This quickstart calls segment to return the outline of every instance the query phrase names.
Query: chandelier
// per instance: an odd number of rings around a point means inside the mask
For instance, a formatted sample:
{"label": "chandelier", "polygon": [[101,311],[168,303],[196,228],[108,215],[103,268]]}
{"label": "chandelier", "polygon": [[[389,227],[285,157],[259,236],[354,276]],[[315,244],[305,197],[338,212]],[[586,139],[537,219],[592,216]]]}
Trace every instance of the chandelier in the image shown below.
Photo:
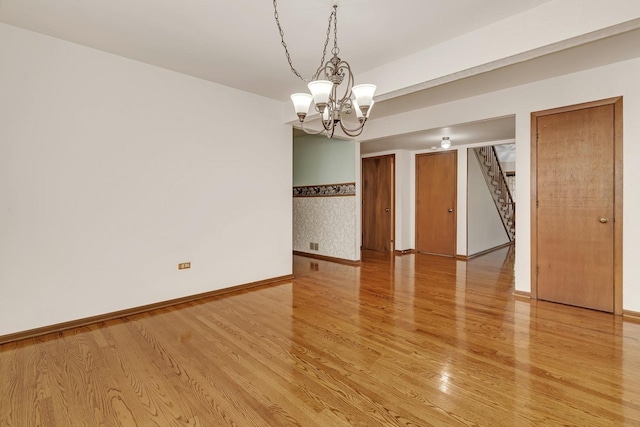
{"label": "chandelier", "polygon": [[[376,85],[368,84],[354,85],[354,78],[349,63],[340,58],[337,37],[337,5],[334,0],[333,10],[330,15],[322,57],[320,65],[310,80],[305,79],[293,66],[292,62],[280,23],[277,8],[277,0],[273,0],[274,15],[288,62],[292,72],[303,81],[307,82],[311,94],[305,93],[296,93],[290,96],[303,130],[309,134],[319,134],[324,132],[329,139],[333,136],[335,130],[338,126],[347,135],[353,137],[361,135],[374,103],[373,96],[376,89]],[[305,128],[305,121],[312,101],[315,105],[315,109],[320,115],[323,128],[318,131],[310,131]],[[331,50],[332,58],[325,62],[326,55],[333,23],[334,46]],[[355,113],[357,121],[351,120],[355,127],[349,127],[345,119]],[[342,83],[346,84],[341,88]]]}

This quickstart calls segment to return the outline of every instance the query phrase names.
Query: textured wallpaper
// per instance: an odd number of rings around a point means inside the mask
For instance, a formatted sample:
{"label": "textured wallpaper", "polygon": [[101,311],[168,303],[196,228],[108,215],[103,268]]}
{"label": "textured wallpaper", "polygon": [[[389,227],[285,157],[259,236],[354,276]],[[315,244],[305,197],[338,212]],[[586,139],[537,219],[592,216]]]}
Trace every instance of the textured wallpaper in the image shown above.
{"label": "textured wallpaper", "polygon": [[[293,250],[349,260],[360,260],[356,255],[356,197],[352,196],[334,197],[293,197]],[[318,243],[318,250],[310,250],[310,242]]]}

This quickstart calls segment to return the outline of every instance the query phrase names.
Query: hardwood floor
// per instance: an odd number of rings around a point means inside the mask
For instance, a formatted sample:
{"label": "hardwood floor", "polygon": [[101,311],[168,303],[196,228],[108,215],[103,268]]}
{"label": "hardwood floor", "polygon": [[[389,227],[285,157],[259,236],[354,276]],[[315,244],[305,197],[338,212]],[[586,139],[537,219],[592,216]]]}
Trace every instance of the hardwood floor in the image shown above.
{"label": "hardwood floor", "polygon": [[342,265],[298,256],[294,257],[295,281],[222,296],[44,337],[6,344],[0,347],[0,426],[230,426],[377,426],[477,426],[603,426],[640,425],[640,325],[608,314],[543,302],[533,303],[513,298],[513,265],[507,248],[467,261],[418,254],[399,257],[365,252],[362,266]]}

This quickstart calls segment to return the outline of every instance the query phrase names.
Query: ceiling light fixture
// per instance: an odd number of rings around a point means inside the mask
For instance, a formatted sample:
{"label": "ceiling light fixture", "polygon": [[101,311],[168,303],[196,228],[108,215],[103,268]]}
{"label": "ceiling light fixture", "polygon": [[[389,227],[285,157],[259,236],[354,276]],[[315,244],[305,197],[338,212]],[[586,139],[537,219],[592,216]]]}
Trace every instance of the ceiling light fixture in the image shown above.
{"label": "ceiling light fixture", "polygon": [[442,137],[441,146],[443,149],[447,149],[450,148],[451,144],[450,137]]}
{"label": "ceiling light fixture", "polygon": [[[273,0],[274,15],[288,62],[292,72],[303,81],[307,82],[311,95],[306,93],[297,93],[290,96],[303,130],[309,134],[319,134],[324,132],[328,138],[332,137],[337,126],[347,135],[353,137],[361,135],[374,103],[373,96],[376,89],[376,85],[368,84],[354,85],[354,78],[349,63],[337,57],[340,52],[337,42],[337,2],[334,0],[333,9],[329,17],[329,23],[320,66],[310,80],[305,79],[293,66],[278,16],[277,0]],[[323,129],[317,132],[307,130],[304,125],[312,100],[315,104],[315,110],[320,113]],[[333,25],[334,43],[330,53],[334,56],[325,63],[325,59]],[[347,116],[355,113],[357,120],[355,127],[349,127],[345,122]],[[339,95],[339,87],[344,81],[347,85],[341,89]]]}

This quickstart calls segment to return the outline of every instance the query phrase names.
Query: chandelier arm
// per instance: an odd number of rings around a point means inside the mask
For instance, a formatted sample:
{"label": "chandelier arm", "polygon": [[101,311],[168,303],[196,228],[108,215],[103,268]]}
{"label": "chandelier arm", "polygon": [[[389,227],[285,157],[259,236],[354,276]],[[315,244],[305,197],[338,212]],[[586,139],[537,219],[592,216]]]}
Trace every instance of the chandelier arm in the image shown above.
{"label": "chandelier arm", "polygon": [[340,122],[340,127],[343,132],[349,136],[354,137],[359,135],[363,132],[364,126],[366,122],[366,118],[362,119],[357,127],[352,129],[352,128],[347,127],[342,119],[343,113],[344,115],[348,114],[347,107],[342,105],[339,112],[340,116],[339,124]]}
{"label": "chandelier arm", "polygon": [[[325,121],[323,117],[321,115],[321,119],[324,129],[327,131],[332,131],[335,127],[334,118],[334,114],[333,103],[330,96],[330,100],[326,107],[327,111],[328,120]],[[335,88],[331,91],[335,90]]]}
{"label": "chandelier arm", "polygon": [[303,120],[301,128],[306,134],[311,135],[318,135],[322,133],[326,133],[327,131],[324,127],[318,131],[312,131],[308,130],[305,126],[305,122]]}
{"label": "chandelier arm", "polygon": [[[312,79],[306,79],[294,68],[287,44],[284,39],[284,33],[279,20],[279,16],[277,8],[277,0],[273,0],[274,12],[274,16],[281,39],[281,43],[285,51],[285,54],[291,70],[294,74],[302,80],[307,83],[312,80],[316,80],[318,75],[324,64],[328,45],[330,38],[331,25],[335,18],[336,24],[333,26],[337,25],[337,5],[333,5],[333,10],[329,17],[329,22],[327,30],[325,44],[324,43],[323,53],[320,64]],[[337,37],[335,42],[337,44]]]}
{"label": "chandelier arm", "polygon": [[308,131],[303,127],[303,129],[302,129],[306,134],[314,136],[318,135],[323,134],[328,138],[332,138],[334,134],[334,128],[329,129],[325,129],[323,128],[316,132],[312,132]]}
{"label": "chandelier arm", "polygon": [[326,131],[334,130],[332,129],[335,127],[332,119],[330,118],[328,121],[322,120],[323,126]]}
{"label": "chandelier arm", "polygon": [[[341,105],[345,104],[350,110],[351,103],[351,99],[352,89],[354,85],[354,78],[349,64],[345,61],[341,61],[339,64],[339,71],[342,75],[347,77],[346,86],[344,90],[344,94],[342,98],[338,101]],[[346,68],[346,72],[342,71]]]}
{"label": "chandelier arm", "polygon": [[333,118],[333,110],[331,106],[330,107],[331,102],[324,108],[328,109],[328,115],[329,119],[325,121],[321,113],[320,120],[322,124],[322,128],[318,131],[312,131],[308,130],[305,126],[305,121],[302,121],[301,126],[304,132],[310,135],[318,135],[324,132],[328,138],[332,137],[334,133],[335,125]]}
{"label": "chandelier arm", "polygon": [[358,128],[354,129],[350,129],[348,128],[344,125],[342,120],[340,120],[340,126],[342,131],[347,135],[351,137],[356,137],[362,134],[366,120],[366,118],[360,125]]}

